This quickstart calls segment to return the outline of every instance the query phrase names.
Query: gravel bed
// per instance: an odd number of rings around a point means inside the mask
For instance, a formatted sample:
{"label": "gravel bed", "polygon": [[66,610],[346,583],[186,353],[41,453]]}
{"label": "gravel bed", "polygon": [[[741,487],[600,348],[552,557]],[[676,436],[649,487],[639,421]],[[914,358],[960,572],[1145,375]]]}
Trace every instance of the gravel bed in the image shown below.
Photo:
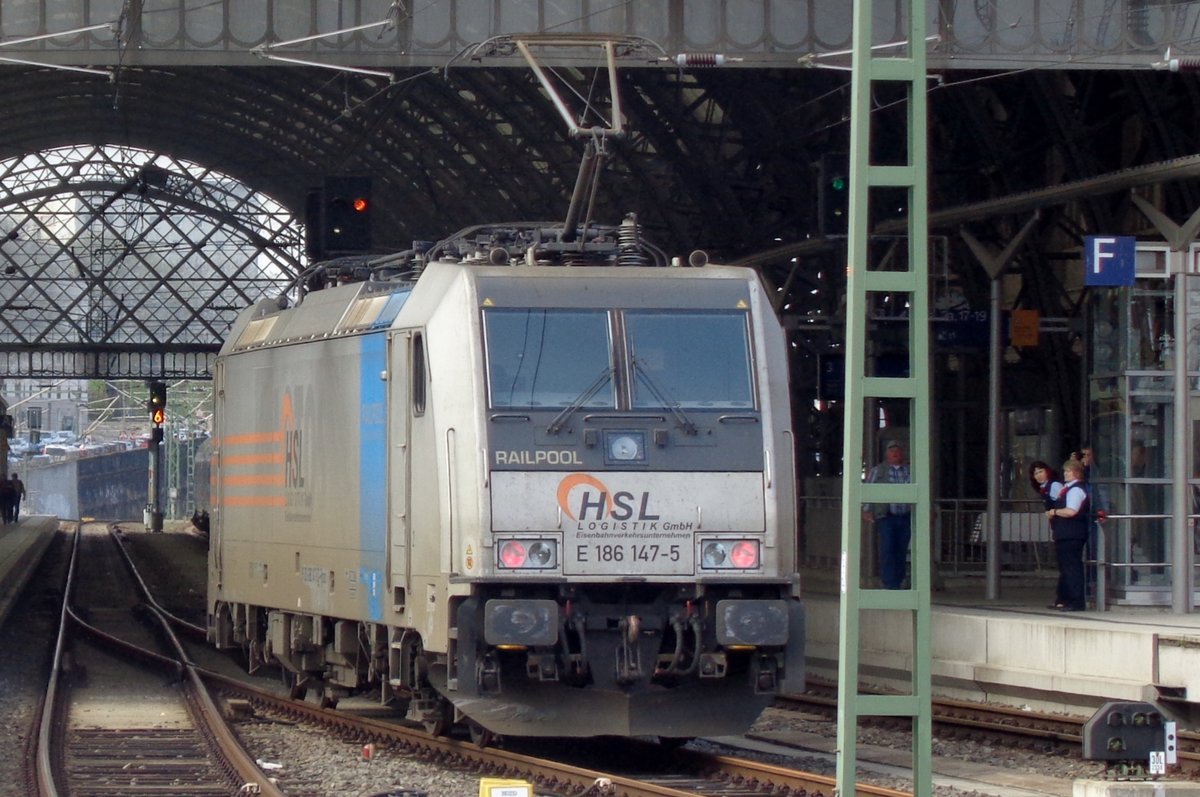
{"label": "gravel bed", "polygon": [[278,785],[291,797],[325,797],[329,795],[427,794],[431,797],[471,797],[478,794],[480,776],[465,772],[452,771],[412,757],[405,751],[386,745],[376,745],[369,756],[365,756],[363,744],[339,739],[325,732],[286,721],[260,717],[256,720],[237,724],[237,731],[245,746]]}
{"label": "gravel bed", "polygon": [[[980,764],[981,775],[985,775],[988,768],[1002,770],[1011,777],[1013,772],[1063,781],[1064,792],[1071,793],[1070,785],[1076,778],[1099,778],[1103,772],[1103,765],[1093,761],[1085,761],[1066,749],[1008,747],[991,745],[968,739],[944,739],[934,736],[932,753],[936,772],[939,758]],[[751,731],[754,735],[780,731],[791,731],[808,733],[832,739],[836,738],[837,726],[835,722],[793,711],[768,708]],[[857,737],[860,763],[869,759],[869,746],[911,751],[911,732],[860,725]],[[795,758],[788,757],[789,765],[832,777],[835,773],[835,761],[831,756],[801,753]],[[861,780],[878,785],[910,791],[912,787],[911,779],[865,776]],[[934,790],[939,794],[947,795],[964,794],[959,789],[938,786]]]}

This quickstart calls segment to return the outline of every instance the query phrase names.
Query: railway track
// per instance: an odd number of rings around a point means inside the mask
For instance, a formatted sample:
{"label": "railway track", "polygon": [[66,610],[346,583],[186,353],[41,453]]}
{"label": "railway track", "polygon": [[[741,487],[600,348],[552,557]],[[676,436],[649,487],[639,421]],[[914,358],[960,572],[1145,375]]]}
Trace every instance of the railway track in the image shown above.
{"label": "railway track", "polygon": [[[537,785],[539,795],[621,795],[625,797],[691,797],[757,795],[806,795],[810,797],[832,797],[835,784],[832,778],[728,756],[712,755],[686,750],[669,751],[655,744],[622,740],[620,751],[608,750],[603,758],[637,762],[621,774],[509,750],[481,747],[466,741],[430,735],[423,730],[298,701],[214,674],[205,674],[206,681],[227,700],[248,706],[251,712],[239,712],[248,718],[265,718],[313,725],[389,755],[418,756],[444,767],[469,770],[493,776],[523,779]],[[859,784],[857,793],[866,797],[909,797],[907,792]],[[660,765],[654,768],[647,763],[656,760]]]}
{"label": "railway track", "polygon": [[[966,738],[991,741],[1021,747],[1066,748],[1079,753],[1082,749],[1083,727],[1088,718],[1034,712],[1018,708],[936,698],[932,703],[935,732],[941,738]],[[835,722],[837,711],[837,685],[810,681],[808,694],[788,696],[775,702],[777,708],[815,714]],[[1181,731],[1178,735],[1178,756],[1181,767],[1186,771],[1200,771],[1200,733]],[[877,724],[901,727],[907,720],[882,717],[870,720]]]}
{"label": "railway track", "polygon": [[[791,795],[833,795],[835,784],[832,778],[797,772],[787,768],[687,749],[672,752],[656,745],[632,746],[594,760],[600,763],[587,765],[514,750],[482,749],[466,740],[434,738],[423,731],[369,716],[357,717],[347,710],[323,711],[318,705],[291,699],[283,682],[257,688],[234,675],[191,667],[218,704],[226,708],[235,731],[254,750],[247,728],[256,724],[268,731],[275,717],[285,725],[317,728],[320,734],[352,741],[352,746],[376,745],[382,756],[422,760],[431,765],[480,777],[517,777],[534,783],[539,797],[587,795]],[[210,782],[219,782],[216,774],[187,775],[178,759],[172,759],[173,772],[146,773],[157,766],[152,754],[177,745],[183,758],[201,758],[196,745],[159,732],[157,749],[143,750],[135,732],[84,738],[81,748],[101,751],[78,756],[77,769],[120,761],[120,774],[128,783],[130,760],[150,762],[139,775],[138,786],[152,786],[155,778],[174,778],[160,793],[186,794],[179,784],[194,780],[197,794],[232,793],[226,784],[216,791],[206,790]],[[130,623],[130,604],[143,604],[137,613],[149,620],[159,613],[153,597],[77,609],[93,626],[119,629],[123,635],[137,638],[138,646],[152,647],[161,633],[145,631],[142,623]],[[169,680],[174,685],[184,681],[186,652],[162,653],[121,652],[123,658],[143,657],[147,661],[139,668],[158,668],[157,685]],[[98,668],[81,654],[69,658],[64,669],[74,677],[96,682]],[[105,581],[124,568],[89,552],[86,569]],[[180,637],[204,637],[203,629],[177,618],[170,620]],[[1062,744],[1077,744],[1077,737],[1059,725],[1041,729]],[[862,785],[859,794],[898,797],[906,792]],[[820,714],[819,702],[832,711],[832,694],[823,701],[807,702],[801,710]],[[201,660],[214,653],[206,644],[192,651]],[[1028,720],[1029,712],[1012,712],[1017,715],[1000,723]],[[980,733],[968,720],[960,733]],[[249,714],[228,710],[232,706],[249,706]],[[329,792],[299,789],[292,794],[320,794]],[[286,776],[280,782],[281,791],[289,790]],[[636,762],[627,766],[613,762]],[[139,544],[146,541],[130,535]]]}
{"label": "railway track", "polygon": [[[209,696],[171,626],[151,602],[129,604],[137,582],[106,535],[87,534],[81,526],[75,530],[58,638],[37,735],[36,766],[37,791],[42,797],[123,794],[180,796],[249,793],[282,797],[241,748]],[[137,609],[142,622],[131,622],[130,609]],[[132,691],[143,699],[129,699]]]}
{"label": "railway track", "polygon": [[[499,777],[519,777],[535,783],[538,795],[616,795],[670,797],[727,796],[767,794],[820,796],[833,794],[833,779],[731,757],[665,749],[654,745],[629,748],[615,758],[639,761],[639,770],[616,773],[430,735],[420,729],[328,709],[290,697],[285,688],[265,689],[193,664],[181,637],[203,638],[204,630],[163,610],[150,593],[129,555],[102,535],[76,530],[64,597],[60,635],[38,736],[37,794],[44,795],[142,794],[201,795],[248,793],[284,795],[285,791],[268,780],[236,742],[239,722],[270,716],[313,725],[322,731],[451,769]],[[872,797],[904,797],[904,792],[862,785],[858,793]],[[113,694],[109,704],[95,695]]]}

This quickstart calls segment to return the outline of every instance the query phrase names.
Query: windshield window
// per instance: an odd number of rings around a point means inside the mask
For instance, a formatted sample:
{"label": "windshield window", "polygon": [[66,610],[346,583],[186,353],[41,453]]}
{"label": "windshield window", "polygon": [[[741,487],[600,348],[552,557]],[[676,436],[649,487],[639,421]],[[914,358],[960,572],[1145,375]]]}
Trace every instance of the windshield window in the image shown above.
{"label": "windshield window", "polygon": [[611,346],[607,313],[603,311],[578,311],[535,309],[493,309],[484,310],[490,404],[493,408],[526,407],[564,407],[580,401],[579,407],[615,407],[615,391],[612,379]]}
{"label": "windshield window", "polygon": [[675,405],[685,408],[752,408],[754,404],[750,368],[749,344],[745,314],[716,312],[702,313],[634,312],[626,312],[626,325],[633,371],[633,408],[651,408]]}

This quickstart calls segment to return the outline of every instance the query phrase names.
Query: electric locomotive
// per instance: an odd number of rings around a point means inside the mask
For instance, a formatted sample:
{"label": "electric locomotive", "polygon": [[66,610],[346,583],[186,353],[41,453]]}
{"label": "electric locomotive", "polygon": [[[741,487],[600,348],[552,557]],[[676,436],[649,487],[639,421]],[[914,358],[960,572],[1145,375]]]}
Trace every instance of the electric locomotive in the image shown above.
{"label": "electric locomotive", "polygon": [[632,218],[617,227],[525,223],[470,228],[427,250],[324,264],[310,277],[309,291],[295,307],[269,299],[241,313],[216,361],[208,635],[219,648],[243,647],[254,666],[274,662],[290,673],[298,692],[316,688],[327,702],[369,688],[436,733],[463,721],[478,742],[497,734],[546,736],[649,735],[678,738],[745,731],[776,693],[804,689],[804,618],[795,566],[795,478],[784,336],[756,274],[749,269],[672,261],[642,242]]}

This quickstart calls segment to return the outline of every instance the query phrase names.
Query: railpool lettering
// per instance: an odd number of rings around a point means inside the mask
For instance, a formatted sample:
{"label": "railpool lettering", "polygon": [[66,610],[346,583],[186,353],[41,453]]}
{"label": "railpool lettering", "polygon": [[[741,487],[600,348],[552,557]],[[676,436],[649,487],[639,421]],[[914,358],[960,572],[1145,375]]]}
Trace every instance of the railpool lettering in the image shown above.
{"label": "railpool lettering", "polygon": [[548,465],[579,465],[583,464],[578,452],[571,450],[539,450],[535,451],[521,450],[496,450],[495,455],[496,465],[525,465],[529,466]]}

